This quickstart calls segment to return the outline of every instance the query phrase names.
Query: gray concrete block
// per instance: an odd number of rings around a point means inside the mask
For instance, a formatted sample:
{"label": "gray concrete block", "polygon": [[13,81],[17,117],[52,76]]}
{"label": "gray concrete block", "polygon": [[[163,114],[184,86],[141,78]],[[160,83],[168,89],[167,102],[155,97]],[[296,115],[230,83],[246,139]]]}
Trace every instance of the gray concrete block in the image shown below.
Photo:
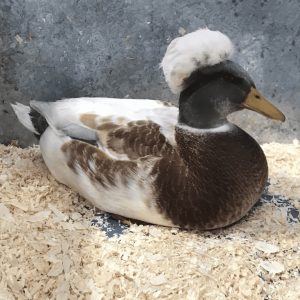
{"label": "gray concrete block", "polygon": [[235,60],[244,66],[252,76],[260,90],[268,97],[280,106],[287,116],[287,123],[279,125],[250,113],[243,113],[233,117],[234,121],[254,135],[261,142],[274,140],[288,143],[295,138],[300,138],[300,89],[299,85],[300,73],[300,5],[298,0],[284,1],[280,0],[248,1],[239,0],[199,1],[188,0],[182,1],[167,0],[163,1],[129,0],[120,1],[80,0],[1,0],[0,5],[0,60],[0,142],[7,142],[15,138],[24,146],[35,142],[31,134],[17,122],[9,104],[16,101],[27,103],[32,99],[47,101],[69,97],[92,96],[121,97],[164,99],[177,101],[177,96],[172,95],[164,81],[159,65],[168,44],[173,38],[184,32],[189,32],[204,26],[224,32],[232,39],[236,46]]}

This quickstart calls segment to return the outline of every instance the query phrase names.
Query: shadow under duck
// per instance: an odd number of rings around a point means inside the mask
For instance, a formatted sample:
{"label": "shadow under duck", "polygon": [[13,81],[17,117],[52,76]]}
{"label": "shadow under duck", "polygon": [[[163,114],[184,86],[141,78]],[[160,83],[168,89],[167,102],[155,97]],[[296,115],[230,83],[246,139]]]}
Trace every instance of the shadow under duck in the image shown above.
{"label": "shadow under duck", "polygon": [[60,182],[76,190],[96,207],[104,211],[126,217],[160,225],[207,230],[227,226],[241,219],[259,199],[267,180],[268,170],[266,158],[258,143],[244,131],[226,119],[229,114],[246,108],[255,111],[275,120],[285,121],[284,115],[258,92],[252,79],[242,67],[230,60],[234,48],[228,37],[220,32],[201,29],[171,41],[162,62],[162,66],[166,80],[173,92],[180,93],[178,108],[164,101],[139,99],[91,98],[78,98],[49,102],[30,101],[30,107],[18,103],[12,106],[20,122],[27,128],[40,137],[40,147],[44,160],[52,175]]}

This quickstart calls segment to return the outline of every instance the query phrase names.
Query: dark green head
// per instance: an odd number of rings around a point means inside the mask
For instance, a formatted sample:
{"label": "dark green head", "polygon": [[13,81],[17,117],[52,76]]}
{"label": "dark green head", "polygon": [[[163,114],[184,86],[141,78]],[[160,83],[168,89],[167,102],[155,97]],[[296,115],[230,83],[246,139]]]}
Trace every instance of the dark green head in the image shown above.
{"label": "dark green head", "polygon": [[231,113],[238,111],[244,108],[254,110],[268,117],[279,120],[284,121],[284,115],[264,98],[256,89],[254,82],[246,71],[239,65],[229,60],[225,60],[217,64],[198,69],[191,74],[183,83],[183,89],[180,95],[179,104],[179,123],[181,123],[196,128],[208,129],[220,126],[227,122],[227,116]]}

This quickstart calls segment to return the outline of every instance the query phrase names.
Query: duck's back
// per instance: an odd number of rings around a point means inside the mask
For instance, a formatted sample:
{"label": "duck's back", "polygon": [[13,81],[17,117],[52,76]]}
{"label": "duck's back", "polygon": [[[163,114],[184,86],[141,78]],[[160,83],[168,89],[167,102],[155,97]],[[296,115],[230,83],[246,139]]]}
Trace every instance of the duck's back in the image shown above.
{"label": "duck's back", "polygon": [[122,125],[132,121],[141,120],[151,120],[157,124],[168,133],[168,129],[176,124],[179,109],[170,103],[157,100],[137,99],[100,98],[73,98],[71,99],[66,99],[54,102],[50,102],[30,101],[30,107],[42,115],[50,126],[56,130],[73,137],[90,140],[95,138],[94,128],[90,128],[88,124],[82,123],[82,115],[93,115],[97,117],[97,126],[110,122],[118,125]]}

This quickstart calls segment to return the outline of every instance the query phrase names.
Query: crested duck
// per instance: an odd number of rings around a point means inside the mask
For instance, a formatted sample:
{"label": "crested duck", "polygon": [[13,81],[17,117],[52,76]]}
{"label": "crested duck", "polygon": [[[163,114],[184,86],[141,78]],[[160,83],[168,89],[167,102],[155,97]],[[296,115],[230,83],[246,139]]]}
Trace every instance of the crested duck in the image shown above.
{"label": "crested duck", "polygon": [[244,69],[230,59],[233,53],[233,45],[229,38],[220,32],[207,29],[201,29],[173,40],[168,47],[161,64],[167,83],[172,91],[179,94],[179,107],[163,101],[140,99],[88,98],[66,99],[54,102],[31,101],[29,107],[19,103],[12,106],[20,122],[40,138],[40,149],[44,160],[52,175],[60,182],[77,191],[97,208],[107,212],[125,217],[159,225],[210,230],[233,224],[244,216],[258,200],[265,186],[268,174],[268,168],[266,158],[260,146],[249,134],[227,120],[229,114],[244,109],[249,109],[276,120],[284,121],[285,117],[282,112],[269,102],[258,92],[252,79]]}

